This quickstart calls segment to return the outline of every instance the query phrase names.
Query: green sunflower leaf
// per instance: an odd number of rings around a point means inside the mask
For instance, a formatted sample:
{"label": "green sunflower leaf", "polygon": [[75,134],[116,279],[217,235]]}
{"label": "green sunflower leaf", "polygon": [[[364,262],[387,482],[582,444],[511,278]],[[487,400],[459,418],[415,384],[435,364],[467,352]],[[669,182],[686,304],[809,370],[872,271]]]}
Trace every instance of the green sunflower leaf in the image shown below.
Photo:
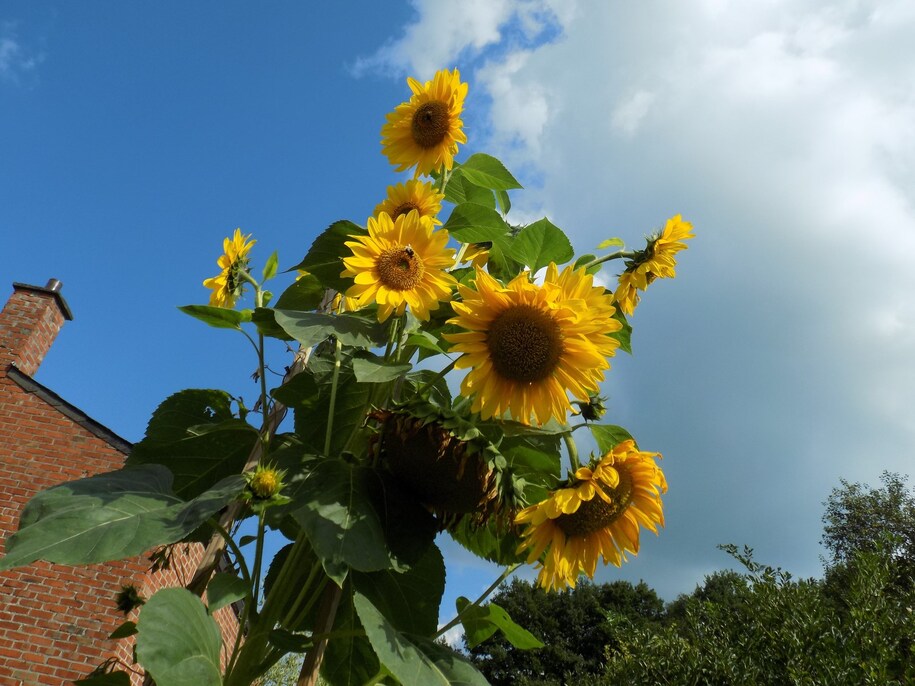
{"label": "green sunflower leaf", "polygon": [[516,648],[523,650],[529,650],[543,647],[544,643],[528,631],[514,622],[505,609],[491,601],[484,606],[472,606],[468,599],[462,596],[456,599],[456,608],[460,617],[468,647],[472,649],[490,637],[497,631],[501,631],[509,643]]}
{"label": "green sunflower leaf", "polygon": [[445,585],[445,566],[441,551],[432,543],[418,562],[404,572],[389,570],[371,573],[353,573],[353,584],[355,589],[367,597],[398,630],[421,635],[431,635],[436,631],[440,604]]}
{"label": "green sunflower leaf", "polygon": [[499,190],[495,192],[495,194],[498,202],[499,208],[503,215],[507,215],[510,210],[511,206],[510,198],[506,190]]}
{"label": "green sunflower leaf", "polygon": [[453,651],[425,638],[398,631],[367,597],[357,592],[353,595],[353,604],[370,643],[382,665],[404,686],[488,686],[488,682],[467,659]]}
{"label": "green sunflower leaf", "polygon": [[306,271],[314,275],[325,287],[340,292],[345,292],[352,283],[351,279],[340,277],[341,273],[344,269],[342,258],[352,253],[344,243],[354,237],[368,234],[365,229],[347,220],[342,220],[334,223],[317,237],[303,260],[287,271],[298,270]]}
{"label": "green sunflower leaf", "polygon": [[362,686],[369,683],[379,673],[380,663],[368,639],[364,634],[363,627],[354,607],[351,586],[347,585],[336,614],[333,630],[339,637],[329,641],[320,670],[321,677],[330,686]]}
{"label": "green sunflower leaf", "polygon": [[598,244],[597,249],[600,250],[604,250],[611,247],[619,247],[621,248],[625,246],[625,242],[622,238],[614,237],[605,240]]}
{"label": "green sunflower leaf", "polygon": [[555,226],[548,219],[544,218],[524,227],[512,242],[511,257],[528,266],[533,273],[546,266],[551,262],[562,264],[572,259],[574,251],[570,242],[562,230]]}
{"label": "green sunflower leaf", "polygon": [[226,573],[218,573],[212,577],[207,586],[208,609],[211,615],[221,608],[232,603],[245,599],[249,593],[249,589],[245,581],[234,574]]}
{"label": "green sunflower leaf", "polygon": [[151,675],[158,686],[221,686],[220,653],[222,642],[220,631],[214,619],[208,614],[202,600],[184,588],[168,588],[159,591],[142,607],[137,624],[138,631],[136,645],[137,660]]}
{"label": "green sunflower leaf", "polygon": [[598,449],[602,455],[608,452],[624,441],[632,439],[632,435],[622,427],[614,425],[607,425],[589,424],[588,426],[597,443]]}
{"label": "green sunflower leaf", "polygon": [[274,310],[274,316],[277,324],[304,347],[311,347],[333,335],[344,345],[367,348],[383,344],[386,340],[386,327],[375,319],[366,317],[355,313],[347,313],[335,315],[309,312]]}
{"label": "green sunflower leaf", "polygon": [[632,328],[625,315],[618,306],[613,318],[617,320],[622,324],[622,328],[610,334],[611,337],[615,338],[619,341],[621,350],[627,353],[632,354],[631,340]]}
{"label": "green sunflower leaf", "polygon": [[[317,400],[295,407],[295,431],[305,446],[314,454],[324,454],[328,412],[331,405],[330,400],[333,393],[335,360],[332,351],[319,351],[311,356],[304,374],[311,376],[318,388]],[[336,389],[329,455],[338,455],[346,448],[352,436],[364,422],[365,411],[372,388],[370,384],[359,383],[353,374],[351,353],[345,348],[341,354],[341,366],[336,381]]]}
{"label": "green sunflower leaf", "polygon": [[6,556],[0,561],[0,569],[8,569],[40,560],[61,564],[80,565],[104,562],[136,556],[156,546],[177,542],[197,529],[211,516],[240,494],[244,486],[244,479],[239,475],[225,479],[189,502],[179,499],[172,490],[172,474],[162,465],[145,465],[107,473],[63,484],[39,493],[28,502],[22,514],[18,531],[7,540]]}
{"label": "green sunflower leaf", "polygon": [[276,275],[278,267],[278,254],[275,250],[265,263],[262,274],[262,281],[265,282],[271,279]]}
{"label": "green sunflower leaf", "polygon": [[438,354],[444,354],[445,350],[441,347],[439,339],[435,335],[428,331],[421,331],[408,335],[405,344],[408,346],[413,346]]}
{"label": "green sunflower leaf", "polygon": [[515,552],[522,541],[518,536],[510,531],[501,531],[492,521],[481,527],[475,527],[469,523],[469,518],[465,518],[449,531],[453,539],[463,547],[479,557],[503,566],[524,562],[527,556]]}
{"label": "green sunflower leaf", "polygon": [[128,466],[160,464],[168,468],[174,476],[174,492],[182,498],[192,498],[204,492],[223,478],[240,473],[254,444],[258,440],[256,429],[242,420],[234,417],[231,408],[232,397],[223,391],[206,389],[188,389],[172,395],[160,404],[151,417],[144,439],[135,444],[126,462]]}
{"label": "green sunflower leaf", "polygon": [[475,185],[497,191],[504,191],[523,188],[507,169],[501,161],[494,157],[483,153],[476,153],[466,160],[460,167],[462,174]]}
{"label": "green sunflower leaf", "polygon": [[496,200],[493,191],[489,189],[475,184],[467,178],[461,175],[460,170],[456,178],[453,176],[446,187],[446,198],[456,204],[465,203],[473,203],[482,205],[490,208],[495,209],[496,205]]}
{"label": "green sunflower leaf", "polygon": [[367,351],[358,351],[352,359],[352,368],[357,381],[361,383],[384,383],[398,378],[410,371],[412,365],[408,363],[394,364],[385,362],[383,358]]}
{"label": "green sunflower leaf", "polygon": [[457,240],[468,243],[493,242],[497,247],[508,248],[511,228],[497,211],[490,207],[476,203],[466,202],[455,206],[451,214],[443,227]]}
{"label": "green sunflower leaf", "polygon": [[306,311],[313,310],[319,307],[325,295],[325,288],[313,274],[305,274],[299,278],[281,294],[275,305],[275,309]]}
{"label": "green sunflower leaf", "polygon": [[224,328],[241,330],[241,323],[252,321],[251,310],[237,310],[226,308],[201,305],[187,305],[178,307],[179,310],[215,328]]}

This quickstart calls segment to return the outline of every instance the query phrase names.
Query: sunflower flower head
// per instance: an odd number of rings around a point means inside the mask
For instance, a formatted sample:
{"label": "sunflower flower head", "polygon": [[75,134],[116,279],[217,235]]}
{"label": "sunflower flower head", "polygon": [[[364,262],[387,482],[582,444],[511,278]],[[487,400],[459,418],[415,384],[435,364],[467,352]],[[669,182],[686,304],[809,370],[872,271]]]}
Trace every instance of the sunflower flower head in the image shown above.
{"label": "sunflower flower head", "polygon": [[455,250],[446,247],[449,233],[443,230],[435,231],[431,219],[413,210],[394,219],[385,212],[368,219],[368,234],[344,243],[353,253],[343,259],[345,269],[340,276],[353,278],[355,284],[344,293],[360,307],[377,302],[379,321],[385,321],[391,314],[402,315],[408,305],[417,318],[426,321],[430,318],[430,311],[438,308],[440,301],[450,298],[455,279],[444,270],[453,266]]}
{"label": "sunflower flower head", "polygon": [[614,354],[619,342],[610,335],[621,328],[609,295],[601,288],[593,285],[592,277],[582,269],[566,268],[562,273],[552,264],[548,267],[543,285],[535,285],[526,271],[504,286],[477,267],[474,288],[459,284],[461,302],[451,303],[456,316],[448,321],[465,331],[445,334],[454,352],[462,354],[455,364],[457,369],[470,368],[461,385],[462,395],[473,398],[470,411],[480,413],[482,420],[510,414],[512,419],[529,425],[532,418],[541,425],[553,418],[563,421],[572,408],[567,394],[586,402],[596,390],[610,364],[607,358]]}
{"label": "sunflower flower head", "polygon": [[694,237],[691,223],[682,220],[681,214],[668,219],[662,231],[648,238],[646,248],[626,262],[626,269],[619,277],[618,287],[615,292],[614,297],[625,314],[631,315],[639,302],[640,298],[638,291],[645,291],[650,283],[657,278],[675,278],[676,254],[688,247],[683,241]]}
{"label": "sunflower flower head", "polygon": [[382,128],[382,150],[399,173],[416,165],[415,176],[427,175],[442,168],[451,169],[459,145],[467,142],[460,117],[469,84],[460,82],[460,72],[455,70],[439,70],[432,80],[423,84],[412,78],[408,78],[408,84],[412,92],[410,100],[397,106],[393,112],[387,115],[387,122]]}
{"label": "sunflower flower head", "polygon": [[574,587],[581,571],[593,579],[598,559],[619,566],[626,558],[626,553],[638,554],[640,525],[656,533],[664,521],[660,495],[668,490],[665,478],[655,461],[659,454],[639,451],[632,440],[625,440],[607,453],[594,465],[578,469],[566,487],[553,491],[546,500],[526,508],[515,517],[515,524],[525,526],[518,552],[528,552],[527,563],[537,562],[539,569],[538,584],[545,589],[560,590],[565,587]]}
{"label": "sunflower flower head", "polygon": [[238,227],[234,233],[233,238],[224,238],[224,252],[216,261],[221,270],[217,276],[204,280],[203,285],[212,290],[209,302],[210,306],[229,308],[234,307],[236,300],[242,295],[244,282],[239,272],[248,269],[248,254],[256,241],[250,240],[250,234],[244,236]]}
{"label": "sunflower flower head", "polygon": [[387,199],[376,206],[373,216],[377,218],[382,212],[387,213],[393,220],[415,209],[421,216],[429,217],[434,225],[438,226],[442,223],[437,217],[440,211],[444,194],[437,192],[433,187],[432,183],[415,179],[387,187]]}
{"label": "sunflower flower head", "polygon": [[507,524],[515,512],[507,478],[503,478],[504,459],[480,434],[470,423],[451,412],[416,401],[409,407],[401,407],[394,411],[377,409],[370,416],[378,428],[372,450],[403,486],[438,519],[441,529],[452,528],[465,519],[474,527],[482,526],[491,520]]}

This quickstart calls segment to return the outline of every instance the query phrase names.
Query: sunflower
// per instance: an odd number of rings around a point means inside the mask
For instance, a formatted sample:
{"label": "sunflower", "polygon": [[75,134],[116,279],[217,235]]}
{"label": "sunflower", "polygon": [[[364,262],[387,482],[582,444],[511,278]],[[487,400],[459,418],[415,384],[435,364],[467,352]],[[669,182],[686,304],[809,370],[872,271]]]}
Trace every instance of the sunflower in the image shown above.
{"label": "sunflower", "polygon": [[578,469],[568,487],[553,491],[547,499],[524,509],[515,517],[515,524],[527,526],[522,535],[524,540],[518,552],[528,551],[527,563],[539,562],[538,584],[545,589],[561,590],[564,586],[574,587],[581,571],[593,579],[598,559],[620,566],[627,552],[636,555],[639,549],[639,524],[657,534],[664,521],[660,495],[668,490],[663,473],[654,461],[660,454],[638,451],[633,440],[626,440],[604,455],[595,467]]}
{"label": "sunflower", "polygon": [[399,173],[416,165],[415,176],[426,175],[443,167],[449,171],[453,166],[453,159],[458,150],[458,143],[466,143],[467,139],[462,129],[463,123],[460,118],[468,88],[468,83],[461,83],[459,70],[451,72],[444,70],[438,71],[432,80],[423,84],[409,77],[408,84],[413,93],[409,101],[398,105],[393,112],[387,115],[387,122],[381,129],[383,152]]}
{"label": "sunflower", "polygon": [[418,180],[410,180],[405,183],[401,183],[387,187],[387,198],[375,208],[373,216],[377,217],[382,212],[389,214],[394,221],[399,216],[415,209],[420,215],[429,217],[434,225],[441,225],[441,221],[437,218],[444,195],[435,190],[431,182],[425,182]]}
{"label": "sunflower", "polygon": [[555,265],[549,265],[543,286],[532,284],[529,272],[523,272],[505,287],[481,269],[476,269],[475,289],[459,284],[462,301],[451,303],[457,316],[448,321],[467,331],[443,335],[452,344],[452,351],[464,354],[455,363],[456,368],[472,368],[460,385],[462,394],[473,399],[470,411],[479,413],[484,420],[510,412],[512,419],[528,424],[532,414],[540,425],[554,417],[562,421],[572,408],[567,393],[585,401],[597,388],[610,364],[606,357],[612,356],[619,342],[607,335],[622,327],[612,316],[615,311],[603,289],[592,287],[591,277],[582,269],[575,271],[568,267],[560,276]]}
{"label": "sunflower", "polygon": [[230,308],[234,307],[237,298],[241,296],[244,283],[239,274],[240,270],[246,269],[248,264],[248,253],[256,241],[249,239],[251,234],[242,236],[241,230],[237,228],[234,233],[233,238],[224,238],[224,254],[218,258],[217,263],[222,270],[217,276],[204,280],[203,285],[213,290],[210,298],[209,305],[219,307]]}
{"label": "sunflower", "polygon": [[475,528],[491,522],[505,526],[511,522],[516,511],[511,479],[503,472],[505,461],[489,441],[484,438],[472,423],[452,412],[419,400],[394,410],[374,410],[369,416],[377,425],[377,432],[371,441],[371,450],[416,500],[436,516],[441,529],[451,529],[464,519]]}
{"label": "sunflower", "polygon": [[645,291],[650,283],[657,278],[674,278],[676,262],[675,254],[688,247],[683,241],[694,237],[691,224],[682,220],[681,214],[668,219],[663,230],[658,234],[648,239],[647,247],[635,255],[633,259],[627,261],[627,269],[619,277],[619,283],[614,296],[623,311],[628,315],[632,314],[640,299],[638,291]]}
{"label": "sunflower", "polygon": [[437,309],[440,301],[450,297],[455,279],[443,270],[453,265],[455,250],[446,247],[449,238],[447,230],[434,231],[431,219],[413,210],[394,219],[384,211],[376,218],[368,218],[368,235],[355,237],[344,244],[352,250],[352,255],[343,259],[345,269],[340,276],[353,278],[356,283],[345,292],[346,297],[355,299],[358,307],[364,307],[373,301],[377,302],[379,321],[384,322],[391,314],[402,315],[408,304],[415,317],[424,320],[429,320],[431,310]]}

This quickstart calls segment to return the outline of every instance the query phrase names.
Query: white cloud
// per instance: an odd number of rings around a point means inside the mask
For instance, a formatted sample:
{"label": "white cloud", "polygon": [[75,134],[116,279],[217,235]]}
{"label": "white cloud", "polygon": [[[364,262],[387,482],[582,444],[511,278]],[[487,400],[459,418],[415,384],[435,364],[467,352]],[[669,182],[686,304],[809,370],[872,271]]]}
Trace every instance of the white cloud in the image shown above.
{"label": "white cloud", "polygon": [[614,129],[626,135],[631,136],[637,131],[642,121],[649,112],[656,96],[649,91],[639,90],[629,98],[621,102],[612,113],[611,122]]}
{"label": "white cloud", "polygon": [[[915,96],[908,84],[915,82],[915,13],[910,2],[774,0],[749,4],[714,0],[693,0],[663,6],[619,2],[582,5],[555,42],[489,54],[471,85],[492,94],[491,140],[472,143],[517,166],[536,168],[539,188],[518,193],[516,207],[549,207],[551,219],[569,232],[578,249],[591,251],[600,239],[621,233],[629,244],[678,211],[694,222],[696,236],[674,283],[658,284],[646,295],[635,319],[635,359],[616,359],[608,382],[614,419],[640,434],[640,441],[664,452],[671,479],[672,526],[647,553],[669,558],[658,569],[686,569],[713,554],[716,542],[757,543],[761,558],[800,573],[816,574],[821,501],[840,477],[875,480],[881,469],[905,470],[915,432],[915,363],[909,354],[915,333]],[[778,542],[768,532],[790,529],[795,538]],[[715,496],[709,500],[689,496],[700,489]],[[738,485],[753,482],[750,494]],[[699,580],[682,581],[683,591]]]}
{"label": "white cloud", "polygon": [[14,24],[6,23],[0,26],[0,81],[18,84],[21,78],[33,72],[43,59],[43,55],[33,53],[22,45],[17,36]]}
{"label": "white cloud", "polygon": [[557,0],[466,0],[459,2],[440,2],[436,0],[410,0],[417,13],[417,20],[405,27],[403,35],[390,41],[370,56],[357,60],[353,70],[358,74],[372,69],[400,74],[406,72],[421,80],[429,79],[436,70],[455,66],[460,57],[479,55],[482,50],[503,40],[505,27],[513,22],[524,41],[532,41],[550,26],[570,20],[575,14],[575,3]]}

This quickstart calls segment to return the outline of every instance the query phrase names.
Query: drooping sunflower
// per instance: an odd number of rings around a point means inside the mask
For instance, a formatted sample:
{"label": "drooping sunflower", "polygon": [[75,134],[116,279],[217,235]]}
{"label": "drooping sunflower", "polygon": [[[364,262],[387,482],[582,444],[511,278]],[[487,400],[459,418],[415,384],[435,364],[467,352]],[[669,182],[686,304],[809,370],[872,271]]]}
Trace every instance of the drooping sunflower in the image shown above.
{"label": "drooping sunflower", "polygon": [[377,429],[371,443],[372,452],[414,498],[435,515],[441,529],[451,529],[463,520],[477,528],[489,522],[502,526],[509,525],[517,511],[510,477],[504,472],[505,460],[473,424],[449,409],[443,409],[421,400],[415,400],[394,410],[376,410],[368,415]]}
{"label": "drooping sunflower", "polygon": [[387,187],[387,199],[376,206],[373,216],[377,217],[380,213],[385,212],[395,220],[401,215],[415,210],[422,216],[429,217],[434,225],[439,226],[442,222],[436,217],[441,210],[441,205],[444,195],[434,189],[432,183],[414,179]]}
{"label": "drooping sunflower", "polygon": [[639,549],[639,524],[658,534],[658,525],[665,526],[660,495],[668,490],[663,473],[655,461],[659,454],[639,451],[632,440],[626,440],[604,455],[594,468],[585,467],[578,469],[568,486],[553,491],[547,499],[524,509],[515,517],[515,524],[527,525],[522,535],[524,541],[518,552],[528,551],[527,563],[537,562],[539,567],[538,584],[545,589],[560,590],[565,587],[574,587],[581,571],[593,578],[599,556],[607,564],[622,565],[627,552],[636,555]]}
{"label": "drooping sunflower", "polygon": [[222,271],[217,276],[204,280],[203,285],[213,290],[210,297],[209,305],[219,307],[230,308],[234,307],[236,300],[241,296],[244,283],[239,275],[239,271],[248,267],[248,253],[256,242],[250,239],[251,234],[243,235],[238,227],[234,233],[233,238],[224,238],[224,253],[218,258],[217,263]]}
{"label": "drooping sunflower", "polygon": [[638,291],[645,291],[650,283],[657,278],[674,278],[676,262],[675,255],[688,247],[683,241],[694,237],[691,224],[682,220],[681,214],[668,219],[662,232],[649,238],[645,249],[639,252],[631,259],[626,261],[626,269],[619,277],[619,282],[613,298],[619,303],[621,310],[628,315],[632,314],[640,299]]}
{"label": "drooping sunflower", "polygon": [[440,301],[450,298],[455,279],[444,270],[454,264],[454,250],[446,247],[449,237],[447,231],[434,230],[431,219],[414,210],[393,220],[385,211],[367,221],[368,235],[355,237],[344,244],[352,250],[352,255],[342,259],[346,268],[340,275],[353,278],[356,283],[345,292],[345,297],[355,299],[359,307],[364,307],[374,301],[378,303],[378,319],[383,323],[391,314],[402,315],[408,305],[415,316],[422,320],[429,320],[431,310],[438,309]]}
{"label": "drooping sunflower", "polygon": [[457,316],[448,321],[466,331],[444,335],[456,353],[463,353],[454,366],[459,369],[471,368],[461,384],[461,394],[473,398],[470,411],[479,412],[483,420],[508,414],[516,421],[530,424],[532,415],[542,425],[554,417],[562,421],[572,408],[567,393],[586,401],[602,380],[618,342],[608,335],[622,326],[612,316],[615,311],[609,295],[591,285],[591,277],[582,270],[565,269],[561,276],[552,264],[542,287],[531,283],[529,272],[523,272],[505,287],[484,271],[476,269],[475,289],[459,284],[462,301],[451,303]]}
{"label": "drooping sunflower", "polygon": [[458,144],[467,142],[460,117],[469,84],[460,82],[460,72],[456,68],[452,72],[441,70],[437,72],[432,80],[423,84],[409,77],[408,84],[413,93],[410,100],[397,106],[393,112],[387,115],[387,123],[381,128],[383,152],[399,173],[416,165],[415,176],[427,175],[443,166],[449,171],[453,166],[453,159],[458,150]]}

